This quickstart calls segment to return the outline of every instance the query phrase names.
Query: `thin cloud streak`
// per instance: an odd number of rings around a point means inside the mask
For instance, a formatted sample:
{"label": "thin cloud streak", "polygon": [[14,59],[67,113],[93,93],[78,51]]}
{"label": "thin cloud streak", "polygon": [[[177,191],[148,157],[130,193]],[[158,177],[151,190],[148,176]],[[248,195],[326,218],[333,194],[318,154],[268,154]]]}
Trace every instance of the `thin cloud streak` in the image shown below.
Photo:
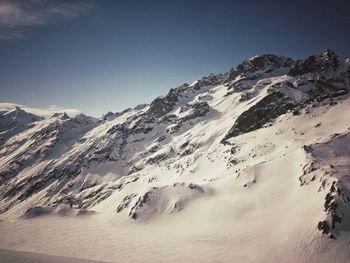
{"label": "thin cloud streak", "polygon": [[31,107],[29,106],[12,103],[8,103],[4,102],[5,103],[0,103],[0,111],[9,111],[14,109],[17,107],[19,107],[24,110],[39,116],[42,116],[47,118],[52,116],[53,114],[58,113],[66,113],[70,116],[74,116],[80,113],[81,113],[81,111],[77,109],[73,108],[69,108],[61,107],[54,105],[50,106],[46,108]]}
{"label": "thin cloud streak", "polygon": [[6,0],[0,1],[0,40],[14,40],[22,38],[26,32],[36,27],[43,26],[65,20],[75,18],[89,11],[93,6],[93,0],[77,1],[53,0],[11,0],[13,1]]}

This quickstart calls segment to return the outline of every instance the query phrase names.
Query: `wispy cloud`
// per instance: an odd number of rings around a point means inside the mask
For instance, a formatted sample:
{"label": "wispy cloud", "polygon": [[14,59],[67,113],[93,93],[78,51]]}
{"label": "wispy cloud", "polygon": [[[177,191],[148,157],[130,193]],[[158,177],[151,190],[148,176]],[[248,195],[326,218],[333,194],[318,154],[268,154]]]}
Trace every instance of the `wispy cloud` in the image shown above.
{"label": "wispy cloud", "polygon": [[15,109],[16,107],[20,107],[22,109],[26,111],[34,114],[40,116],[46,117],[46,118],[51,116],[55,113],[66,113],[70,116],[74,116],[80,113],[80,110],[73,108],[69,108],[61,107],[54,105],[45,108],[31,107],[29,106],[12,103],[1,103],[0,101],[0,111],[7,111]]}
{"label": "wispy cloud", "polygon": [[65,0],[0,0],[0,39],[5,40],[12,40],[21,38],[28,31],[36,27],[42,26],[61,21],[77,17],[87,12],[92,8],[94,1],[92,0],[82,0],[78,1],[72,0],[69,1]]}

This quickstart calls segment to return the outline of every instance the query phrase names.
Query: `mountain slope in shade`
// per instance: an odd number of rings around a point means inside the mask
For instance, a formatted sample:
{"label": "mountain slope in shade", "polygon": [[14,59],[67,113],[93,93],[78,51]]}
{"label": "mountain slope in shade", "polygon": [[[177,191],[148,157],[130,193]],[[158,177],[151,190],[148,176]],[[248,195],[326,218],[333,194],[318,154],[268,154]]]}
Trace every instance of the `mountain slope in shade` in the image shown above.
{"label": "mountain slope in shade", "polygon": [[[349,97],[350,59],[338,57],[332,50],[327,50],[297,62],[285,57],[270,54],[254,57],[240,64],[228,73],[207,76],[190,84],[184,84],[155,99],[150,105],[142,105],[117,113],[108,113],[99,120],[83,115],[72,118],[60,113],[47,120],[39,120],[30,127],[6,139],[0,149],[0,201],[2,232],[1,247],[9,249],[15,243],[15,249],[81,258],[79,251],[86,249],[83,257],[96,260],[145,262],[164,261],[176,262],[181,258],[187,261],[206,262],[229,262],[233,259],[248,262],[345,262],[349,260],[350,228],[350,187],[349,182],[350,158],[350,101]],[[74,249],[66,244],[77,242],[82,236],[85,240]],[[33,238],[33,231],[43,222],[46,226]],[[89,251],[97,239],[99,244],[95,251]],[[64,233],[65,241],[54,239]]]}
{"label": "mountain slope in shade", "polygon": [[20,133],[29,128],[33,126],[35,122],[42,120],[43,120],[43,118],[30,113],[25,112],[25,111],[18,107],[17,106],[14,110],[6,111],[0,111],[0,145],[2,144],[8,139],[19,133]]}

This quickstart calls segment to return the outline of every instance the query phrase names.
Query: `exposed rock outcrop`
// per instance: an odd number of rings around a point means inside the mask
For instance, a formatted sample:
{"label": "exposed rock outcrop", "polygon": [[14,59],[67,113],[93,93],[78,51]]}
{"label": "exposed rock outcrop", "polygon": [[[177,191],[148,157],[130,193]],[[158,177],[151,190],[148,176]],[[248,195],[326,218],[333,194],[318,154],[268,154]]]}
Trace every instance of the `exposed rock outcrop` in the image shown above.
{"label": "exposed rock outcrop", "polygon": [[279,116],[298,106],[296,102],[287,96],[281,93],[276,91],[268,95],[261,100],[238,117],[233,126],[224,137],[223,142],[231,138],[247,132],[250,132],[260,128],[267,123],[272,121]]}

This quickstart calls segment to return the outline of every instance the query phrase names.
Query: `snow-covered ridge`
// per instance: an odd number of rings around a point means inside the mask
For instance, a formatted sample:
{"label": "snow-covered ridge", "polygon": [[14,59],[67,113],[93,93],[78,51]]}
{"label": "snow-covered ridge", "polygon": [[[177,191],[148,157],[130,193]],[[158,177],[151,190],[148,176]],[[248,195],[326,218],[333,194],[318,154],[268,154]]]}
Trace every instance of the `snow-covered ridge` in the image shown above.
{"label": "snow-covered ridge", "polygon": [[[142,105],[117,113],[108,113],[99,120],[83,115],[71,118],[61,113],[45,120],[32,116],[23,129],[5,138],[0,148],[0,210],[2,219],[17,218],[31,218],[44,214],[63,214],[67,216],[86,214],[102,215],[134,222],[149,222],[164,217],[189,216],[188,207],[206,216],[204,207],[215,209],[231,220],[242,223],[239,218],[247,218],[246,228],[253,227],[252,215],[268,218],[277,224],[272,211],[282,210],[290,217],[292,227],[288,228],[281,224],[279,230],[294,235],[298,229],[312,232],[314,237],[321,237],[323,233],[333,238],[349,237],[349,185],[346,172],[350,156],[345,146],[339,149],[339,145],[349,145],[349,113],[350,102],[349,95],[350,67],[349,59],[338,57],[333,51],[328,50],[303,60],[297,60],[270,54],[254,57],[243,62],[228,73],[206,76],[190,84],[184,84],[155,99],[150,105]],[[7,116],[14,113],[1,113],[0,118],[1,128],[7,131],[8,122],[1,122]],[[305,225],[294,221],[307,210]],[[326,171],[332,165],[331,172]],[[264,229],[269,227],[261,223]]]}
{"label": "snow-covered ridge", "polygon": [[3,144],[6,140],[10,138],[16,134],[21,132],[30,127],[36,122],[42,120],[43,118],[30,113],[25,112],[25,111],[18,107],[14,109],[9,111],[6,111],[0,112],[0,145]]}

